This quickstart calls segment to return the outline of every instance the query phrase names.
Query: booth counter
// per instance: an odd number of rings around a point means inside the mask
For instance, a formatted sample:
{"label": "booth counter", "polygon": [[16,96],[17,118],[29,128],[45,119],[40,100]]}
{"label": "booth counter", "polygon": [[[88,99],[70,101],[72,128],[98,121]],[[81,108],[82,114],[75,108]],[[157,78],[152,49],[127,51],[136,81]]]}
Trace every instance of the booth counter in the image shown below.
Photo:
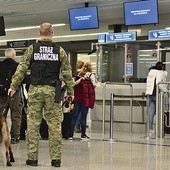
{"label": "booth counter", "polygon": [[[123,132],[129,132],[130,130],[133,132],[141,132],[145,133],[146,127],[146,118],[147,120],[146,111],[146,97],[142,97],[142,96],[145,92],[145,88],[146,84],[144,83],[112,83],[113,84],[107,83],[101,83],[100,87],[96,87],[96,100],[94,108],[90,111],[91,122],[92,130],[97,131],[101,131],[103,126],[103,118],[105,119],[104,121],[105,125],[105,129],[109,131],[110,119],[110,97],[112,92],[115,95],[119,95],[119,97],[115,97],[114,100],[114,131]],[[132,129],[130,129],[130,123],[132,123]],[[103,108],[103,101],[104,103],[104,111]],[[126,96],[129,96],[127,99]],[[129,97],[131,96],[135,96],[133,97]]]}

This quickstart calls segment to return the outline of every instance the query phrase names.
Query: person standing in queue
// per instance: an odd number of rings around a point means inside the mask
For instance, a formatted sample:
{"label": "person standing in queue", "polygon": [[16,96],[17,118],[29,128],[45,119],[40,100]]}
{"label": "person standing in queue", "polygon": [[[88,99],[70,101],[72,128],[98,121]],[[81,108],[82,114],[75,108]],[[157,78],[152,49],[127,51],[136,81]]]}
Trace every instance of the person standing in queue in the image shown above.
{"label": "person standing in queue", "polygon": [[[148,134],[149,138],[154,139],[155,137],[155,132],[153,126],[154,118],[156,114],[156,85],[161,82],[165,82],[168,74],[168,72],[164,70],[164,66],[162,62],[157,62],[154,66],[149,69],[149,72],[147,77],[146,88],[146,95],[148,95],[149,109],[149,125]],[[163,92],[167,92],[167,86],[165,84],[161,84],[160,87],[161,91]]]}
{"label": "person standing in queue", "polygon": [[[76,81],[81,78],[78,74],[82,71],[84,64],[84,62],[80,60],[79,59],[76,63],[76,73],[74,74],[73,75],[74,80]],[[80,113],[76,121],[75,130],[76,133],[81,133],[81,113]]]}
{"label": "person standing in queue", "polygon": [[89,108],[93,109],[95,101],[95,92],[96,82],[97,84],[94,74],[92,73],[93,71],[93,67],[91,63],[89,62],[87,62],[83,67],[82,71],[80,71],[78,75],[81,77],[76,81],[75,80],[74,97],[74,101],[73,99],[74,107],[74,113],[72,114],[70,126],[69,131],[69,140],[73,140],[74,133],[74,129],[76,124],[76,121],[79,116],[80,113],[81,115],[81,140],[89,140],[90,138],[90,137],[86,135],[87,113],[88,115]]}
{"label": "person standing in queue", "polygon": [[11,125],[10,131],[11,137],[11,143],[13,144],[17,144],[20,140],[20,132],[22,113],[22,107],[21,90],[21,86],[18,86],[18,87],[15,94],[12,98],[8,98],[8,89],[9,89],[12,77],[16,70],[19,63],[15,61],[16,57],[16,51],[12,48],[7,48],[5,51],[5,58],[4,60],[0,62],[0,112],[2,113],[4,109],[4,105],[6,105],[6,111],[4,114],[5,117],[7,117],[8,110],[10,109]]}
{"label": "person standing in queue", "polygon": [[[28,158],[26,161],[26,165],[34,166],[38,166],[38,148],[40,136],[39,135],[39,128],[43,115],[48,125],[49,131],[49,149],[51,161],[51,165],[55,167],[61,167],[62,145],[61,124],[63,120],[63,116],[61,108],[61,98],[60,94],[61,92],[59,76],[61,74],[66,84],[68,97],[73,97],[74,93],[74,81],[72,77],[72,73],[70,64],[66,53],[63,48],[59,46],[52,42],[53,32],[53,26],[49,23],[41,23],[39,30],[39,34],[40,40],[36,43],[28,47],[12,79],[12,82],[8,91],[8,95],[12,96],[21,82],[28,69],[30,69],[30,86],[28,92],[28,102],[27,125],[27,134],[26,138],[27,148],[27,154]],[[43,113],[43,108],[44,110],[44,116]]]}

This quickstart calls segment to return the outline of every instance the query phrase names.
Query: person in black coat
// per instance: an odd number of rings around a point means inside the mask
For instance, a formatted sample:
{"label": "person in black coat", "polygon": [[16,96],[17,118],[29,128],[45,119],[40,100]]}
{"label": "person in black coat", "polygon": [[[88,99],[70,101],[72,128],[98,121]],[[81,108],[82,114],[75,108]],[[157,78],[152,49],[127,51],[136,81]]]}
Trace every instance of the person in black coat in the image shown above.
{"label": "person in black coat", "polygon": [[8,95],[8,89],[9,89],[12,77],[15,72],[17,67],[19,63],[15,61],[16,55],[16,53],[14,49],[12,48],[7,48],[5,51],[5,58],[4,60],[0,62],[0,112],[2,113],[4,109],[4,105],[7,104],[7,107],[5,115],[6,117],[9,109],[10,109],[11,117],[11,128],[10,132],[11,136],[11,143],[14,144],[19,142],[20,138],[20,131],[22,112],[22,103],[21,94],[21,90],[20,86],[17,90],[17,91],[13,97],[9,98]]}

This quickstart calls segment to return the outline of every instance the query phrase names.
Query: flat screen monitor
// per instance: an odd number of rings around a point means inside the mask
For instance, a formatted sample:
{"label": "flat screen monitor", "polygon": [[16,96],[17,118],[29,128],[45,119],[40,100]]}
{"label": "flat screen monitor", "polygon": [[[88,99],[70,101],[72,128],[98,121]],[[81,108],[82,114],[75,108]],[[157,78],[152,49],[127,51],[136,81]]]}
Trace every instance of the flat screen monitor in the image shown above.
{"label": "flat screen monitor", "polygon": [[98,14],[98,10],[97,6],[93,6],[95,7],[90,7],[74,8],[70,8],[68,11],[69,15],[70,29],[71,30],[80,30],[91,29],[95,29],[99,28],[99,21]]}
{"label": "flat screen monitor", "polygon": [[157,24],[159,22],[158,5],[158,1],[156,0],[146,0],[142,1],[126,2],[123,4],[124,14],[124,21],[126,26],[135,25],[142,25],[153,24]]}

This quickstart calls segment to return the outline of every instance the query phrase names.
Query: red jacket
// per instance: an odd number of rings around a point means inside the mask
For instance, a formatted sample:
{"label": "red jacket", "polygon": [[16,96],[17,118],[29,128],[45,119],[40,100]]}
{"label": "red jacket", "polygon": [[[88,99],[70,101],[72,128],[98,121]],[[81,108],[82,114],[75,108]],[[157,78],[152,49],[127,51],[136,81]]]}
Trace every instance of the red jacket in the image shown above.
{"label": "red jacket", "polygon": [[83,102],[84,106],[89,108],[93,109],[95,101],[95,88],[93,84],[90,79],[81,80],[83,81]]}
{"label": "red jacket", "polygon": [[87,107],[92,109],[94,107],[95,99],[95,88],[90,79],[82,79],[80,83],[79,84],[75,86],[74,91],[74,102],[83,102],[84,107]]}

